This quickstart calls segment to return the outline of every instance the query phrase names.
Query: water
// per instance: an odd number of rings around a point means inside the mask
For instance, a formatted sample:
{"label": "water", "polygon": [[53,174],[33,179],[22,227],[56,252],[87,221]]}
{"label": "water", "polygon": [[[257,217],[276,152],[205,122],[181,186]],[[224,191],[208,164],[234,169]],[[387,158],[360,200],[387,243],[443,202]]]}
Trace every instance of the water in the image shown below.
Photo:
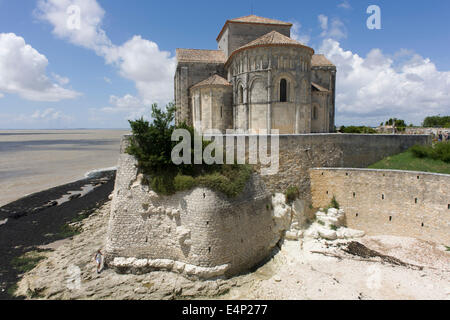
{"label": "water", "polygon": [[0,207],[24,196],[40,191],[84,178],[89,172],[94,173],[97,169],[115,167],[118,160],[121,136],[130,132],[123,130],[51,130],[21,131],[9,130],[0,132]]}

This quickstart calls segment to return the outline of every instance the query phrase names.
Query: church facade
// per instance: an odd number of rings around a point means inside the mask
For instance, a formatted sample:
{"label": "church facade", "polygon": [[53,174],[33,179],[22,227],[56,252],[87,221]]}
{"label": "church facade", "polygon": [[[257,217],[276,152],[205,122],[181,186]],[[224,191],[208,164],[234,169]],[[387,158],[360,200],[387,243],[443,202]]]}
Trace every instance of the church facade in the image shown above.
{"label": "church facade", "polygon": [[324,55],[316,55],[313,49],[291,38],[290,33],[293,24],[252,15],[227,21],[217,38],[218,50],[176,49],[177,67],[174,79],[175,84],[176,124],[186,122],[200,132],[215,129],[224,132],[228,129],[232,129],[247,133],[269,132],[276,128],[280,134],[325,133],[334,131],[336,68]]}

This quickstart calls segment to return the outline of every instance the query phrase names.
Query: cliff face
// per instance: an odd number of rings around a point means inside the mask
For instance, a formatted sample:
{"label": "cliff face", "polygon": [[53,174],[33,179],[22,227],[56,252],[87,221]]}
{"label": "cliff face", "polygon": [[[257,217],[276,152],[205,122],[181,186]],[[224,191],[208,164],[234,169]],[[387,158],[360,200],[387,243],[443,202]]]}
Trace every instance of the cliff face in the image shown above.
{"label": "cliff face", "polygon": [[[107,236],[106,257],[107,263],[121,272],[143,272],[160,269],[173,271],[202,278],[233,275],[247,270],[268,257],[281,237],[284,230],[280,230],[278,212],[275,216],[271,196],[257,174],[253,175],[241,195],[235,198],[228,198],[224,195],[205,188],[197,188],[170,196],[160,196],[144,185],[136,167],[137,161],[131,156],[122,152],[119,158],[118,169]],[[287,216],[290,211],[285,207],[283,213]]]}

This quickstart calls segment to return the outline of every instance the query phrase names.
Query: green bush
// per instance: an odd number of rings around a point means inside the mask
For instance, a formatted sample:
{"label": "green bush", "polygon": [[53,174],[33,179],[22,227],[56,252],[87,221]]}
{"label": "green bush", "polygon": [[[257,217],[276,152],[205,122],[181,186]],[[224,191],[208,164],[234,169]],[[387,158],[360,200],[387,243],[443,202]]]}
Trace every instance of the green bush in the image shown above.
{"label": "green bush", "polygon": [[334,208],[339,210],[340,208],[340,206],[338,202],[335,197],[334,195],[329,206],[327,207],[330,208]]}
{"label": "green bush", "polygon": [[[193,128],[184,123],[177,126],[172,125],[175,113],[175,108],[173,104],[168,105],[165,112],[160,110],[155,103],[152,107],[152,115],[153,121],[150,123],[142,118],[134,121],[129,121],[133,133],[126,152],[137,159],[140,172],[146,176],[144,181],[157,193],[169,195],[179,191],[189,190],[197,186],[207,187],[225,194],[230,197],[236,196],[242,192],[253,171],[249,165],[216,165],[194,164],[194,138],[196,134]],[[175,129],[187,129],[191,135],[191,146],[190,150],[191,164],[176,165],[172,162],[171,155],[173,149],[178,142],[171,141],[172,134]],[[202,152],[212,142],[202,140]]]}
{"label": "green bush", "polygon": [[285,195],[287,204],[291,205],[299,196],[300,194],[298,187],[294,186],[291,186],[286,190]]}
{"label": "green bush", "polygon": [[450,128],[450,116],[432,116],[425,118],[425,119],[423,123],[423,127],[439,127]]}
{"label": "green bush", "polygon": [[378,132],[374,129],[369,127],[363,126],[352,126],[344,127],[346,126],[341,126],[339,131],[342,133],[346,133],[363,134],[375,134]]}
{"label": "green bush", "polygon": [[430,158],[436,160],[440,160],[450,164],[450,142],[440,142],[432,146],[428,146],[418,145],[414,146],[410,149],[413,155],[418,158]]}

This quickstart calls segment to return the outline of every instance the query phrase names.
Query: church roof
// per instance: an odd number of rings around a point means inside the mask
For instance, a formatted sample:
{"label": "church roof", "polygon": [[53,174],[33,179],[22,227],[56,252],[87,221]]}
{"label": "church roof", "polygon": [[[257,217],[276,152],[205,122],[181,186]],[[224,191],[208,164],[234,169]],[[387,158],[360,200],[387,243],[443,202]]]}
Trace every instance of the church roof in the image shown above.
{"label": "church roof", "polygon": [[228,20],[227,20],[217,38],[217,42],[220,39],[228,24],[231,23],[255,24],[273,25],[280,26],[285,26],[292,27],[292,23],[285,22],[278,20],[267,18],[261,17],[254,15],[250,15],[242,17]]}
{"label": "church roof", "polygon": [[226,63],[226,56],[224,52],[220,50],[211,50],[189,49],[176,49],[176,56],[178,62],[193,62],[216,63]]}
{"label": "church roof", "polygon": [[301,47],[309,49],[313,52],[315,51],[311,48],[306,46],[301,43],[282,34],[276,31],[271,31],[265,35],[235,50],[230,56],[228,62],[232,56],[239,52],[243,50],[257,47],[274,46],[294,46]]}
{"label": "church roof", "polygon": [[327,59],[323,54],[316,54],[312,56],[311,62],[312,66],[334,66],[334,64]]}
{"label": "church roof", "polygon": [[312,88],[316,89],[317,91],[324,92],[329,92],[329,90],[313,82],[311,82]]}
{"label": "church roof", "polygon": [[191,89],[206,86],[232,86],[230,85],[232,84],[222,77],[216,74],[214,74],[214,75],[205,80],[202,81],[192,86]]}
{"label": "church roof", "polygon": [[231,22],[245,23],[260,24],[272,24],[279,25],[292,26],[292,23],[285,22],[278,20],[262,17],[261,17],[254,15],[249,15],[247,16],[246,16],[229,20]]}

